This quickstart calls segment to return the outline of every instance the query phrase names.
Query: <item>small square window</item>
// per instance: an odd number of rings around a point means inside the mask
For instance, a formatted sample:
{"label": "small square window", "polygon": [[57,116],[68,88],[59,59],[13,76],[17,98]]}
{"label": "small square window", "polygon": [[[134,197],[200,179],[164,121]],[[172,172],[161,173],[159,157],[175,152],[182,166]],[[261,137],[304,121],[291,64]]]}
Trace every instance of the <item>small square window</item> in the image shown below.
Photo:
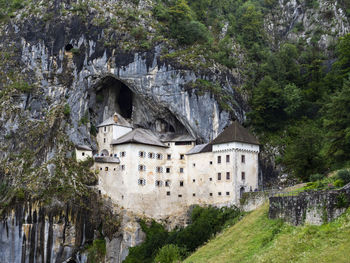
{"label": "small square window", "polygon": [[209,181],[212,181],[212,178],[209,178]]}
{"label": "small square window", "polygon": [[229,196],[230,194],[230,192],[226,192],[226,195]]}
{"label": "small square window", "polygon": [[116,171],[116,168],[112,169],[115,171]]}
{"label": "small square window", "polygon": [[183,196],[180,194],[177,196],[180,198]]}
{"label": "small square window", "polygon": [[211,193],[208,195],[213,196],[213,194]]}
{"label": "small square window", "polygon": [[166,173],[170,173],[170,167],[167,167],[166,169]]}
{"label": "small square window", "polygon": [[171,154],[168,154],[167,156],[167,160],[171,160]]}
{"label": "small square window", "polygon": [[108,167],[105,167],[105,171],[108,171]]}
{"label": "small square window", "polygon": [[218,173],[217,178],[219,180],[221,180],[221,173]]}
{"label": "small square window", "polygon": [[82,156],[85,156],[85,154],[86,153],[82,152]]}
{"label": "small square window", "polygon": [[195,167],[195,163],[193,163],[193,167]]}
{"label": "small square window", "polygon": [[221,196],[223,194],[220,192],[218,192],[218,196]]}
{"label": "small square window", "polygon": [[212,163],[214,162],[210,161],[210,165],[214,164]]}
{"label": "small square window", "polygon": [[100,167],[100,170],[102,170],[102,167]]}
{"label": "small square window", "polygon": [[245,180],[245,172],[242,172],[241,175],[241,179],[244,180]]}
{"label": "small square window", "polygon": [[122,171],[125,170],[125,165],[122,165],[120,166]]}
{"label": "small square window", "polygon": [[193,179],[193,183],[194,182],[197,180]]}
{"label": "small square window", "polygon": [[184,181],[180,181],[180,187],[183,187],[184,185]]}
{"label": "small square window", "polygon": [[230,155],[226,155],[226,163],[229,163],[230,161]]}
{"label": "small square window", "polygon": [[180,154],[180,160],[184,160],[184,154]]}
{"label": "small square window", "polygon": [[165,182],[165,186],[168,187],[170,187],[170,182],[171,184],[170,180],[166,180]]}
{"label": "small square window", "polygon": [[197,196],[195,195],[197,194],[193,193],[193,197]]}
{"label": "small square window", "polygon": [[170,196],[170,191],[167,191],[166,194],[168,196]]}
{"label": "small square window", "polygon": [[230,180],[230,172],[226,172],[226,179],[229,180]]}
{"label": "small square window", "polygon": [[184,168],[180,168],[180,173],[184,173]]}
{"label": "small square window", "polygon": [[244,163],[245,163],[245,155],[242,155],[241,158],[241,162]]}

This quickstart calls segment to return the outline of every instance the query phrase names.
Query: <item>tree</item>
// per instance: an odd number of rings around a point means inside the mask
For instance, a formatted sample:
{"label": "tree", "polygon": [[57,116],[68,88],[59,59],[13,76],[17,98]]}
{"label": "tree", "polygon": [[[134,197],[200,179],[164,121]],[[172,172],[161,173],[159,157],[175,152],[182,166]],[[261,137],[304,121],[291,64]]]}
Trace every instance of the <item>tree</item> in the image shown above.
{"label": "tree", "polygon": [[171,244],[163,246],[161,249],[160,248],[155,258],[154,262],[157,263],[171,263],[180,261],[182,258],[181,254],[183,254],[183,249],[180,249],[178,246]]}
{"label": "tree", "polygon": [[260,81],[258,85],[253,91],[253,96],[251,104],[252,106],[252,111],[248,113],[248,118],[250,123],[254,125],[255,130],[262,132],[265,131],[271,132],[279,130],[283,126],[286,119],[286,114],[284,110],[285,106],[283,95],[283,91],[277,84],[270,76],[266,76],[263,80]]}
{"label": "tree", "polygon": [[326,151],[328,155],[329,162],[338,165],[342,165],[346,162],[350,160],[350,76],[344,83],[342,89],[334,94],[331,98],[330,102],[325,106],[325,111],[324,126],[327,132],[327,147]]}

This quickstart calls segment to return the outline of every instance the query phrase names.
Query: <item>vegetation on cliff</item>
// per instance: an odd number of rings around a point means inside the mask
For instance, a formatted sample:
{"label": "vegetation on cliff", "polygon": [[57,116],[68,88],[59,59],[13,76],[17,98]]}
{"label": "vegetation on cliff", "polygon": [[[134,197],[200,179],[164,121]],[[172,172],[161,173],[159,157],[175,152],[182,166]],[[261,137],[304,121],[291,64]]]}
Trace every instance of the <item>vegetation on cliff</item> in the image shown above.
{"label": "vegetation on cliff", "polygon": [[330,223],[319,226],[314,226],[308,225],[295,227],[281,221],[268,219],[268,204],[266,204],[247,215],[235,225],[225,230],[199,249],[184,261],[185,263],[228,262],[323,262],[347,262],[350,256],[348,248],[350,244],[349,236],[350,232],[350,210],[334,221]]}
{"label": "vegetation on cliff", "polygon": [[155,258],[165,263],[167,258],[174,259],[180,259],[185,257],[188,253],[192,252],[198,247],[202,245],[218,232],[228,226],[236,223],[243,214],[236,208],[222,208],[220,209],[212,207],[205,208],[197,206],[193,208],[191,215],[191,222],[187,227],[174,230],[170,232],[166,231],[163,226],[153,221],[149,225],[145,222],[141,222],[142,229],[146,234],[146,238],[145,242],[138,246],[131,248],[129,255],[124,262],[129,263],[137,263],[158,262]]}

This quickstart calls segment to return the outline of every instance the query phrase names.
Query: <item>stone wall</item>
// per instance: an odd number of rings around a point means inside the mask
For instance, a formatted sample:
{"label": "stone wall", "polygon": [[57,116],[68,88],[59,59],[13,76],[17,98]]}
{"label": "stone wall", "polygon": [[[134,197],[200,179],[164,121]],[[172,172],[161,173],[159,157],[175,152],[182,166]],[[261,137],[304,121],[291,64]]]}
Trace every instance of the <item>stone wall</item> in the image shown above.
{"label": "stone wall", "polygon": [[[350,184],[349,184],[339,190],[333,190],[311,191],[303,192],[296,196],[276,196],[270,197],[269,217],[272,219],[280,218],[295,225],[300,225],[305,223],[309,224],[320,225],[328,222],[336,218],[342,214],[350,204]],[[283,194],[288,195],[288,193]]]}

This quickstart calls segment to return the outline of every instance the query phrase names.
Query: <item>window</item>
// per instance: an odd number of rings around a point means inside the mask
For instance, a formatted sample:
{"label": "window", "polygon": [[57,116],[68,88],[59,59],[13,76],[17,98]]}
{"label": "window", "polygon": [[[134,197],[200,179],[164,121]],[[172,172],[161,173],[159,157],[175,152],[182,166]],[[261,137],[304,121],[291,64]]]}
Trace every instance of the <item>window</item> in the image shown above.
{"label": "window", "polygon": [[212,181],[212,178],[209,178],[209,181]]}
{"label": "window", "polygon": [[106,138],[104,138],[104,143],[106,143]]}
{"label": "window", "polygon": [[163,159],[163,155],[159,153],[158,154],[157,152],[156,157],[158,160],[162,160]]}
{"label": "window", "polygon": [[156,173],[163,173],[163,167],[156,167]]}
{"label": "window", "polygon": [[195,163],[193,163],[193,167],[195,167]]}
{"label": "window", "polygon": [[214,162],[210,161],[210,165],[214,164],[212,163]]}
{"label": "window", "polygon": [[221,180],[221,173],[218,173],[217,178],[219,180]]}
{"label": "window", "polygon": [[245,163],[245,155],[241,155],[241,162],[244,163]]}
{"label": "window", "polygon": [[230,180],[230,172],[226,172],[226,179],[229,180]]}
{"label": "window", "polygon": [[226,192],[226,195],[229,196],[230,194],[230,192]]}
{"label": "window", "polygon": [[193,183],[197,180],[193,179]]}
{"label": "window", "polygon": [[177,196],[180,198],[183,196],[180,194]]}
{"label": "window", "polygon": [[213,196],[213,194],[211,193],[208,195]]}
{"label": "window", "polygon": [[165,183],[165,187],[170,187],[171,181],[170,180],[166,180]]}
{"label": "window", "polygon": [[180,169],[180,173],[184,173],[184,168],[181,167]]}
{"label": "window", "polygon": [[124,151],[122,152],[120,152],[120,156],[123,157],[127,156],[126,155],[126,152]]}
{"label": "window", "polygon": [[220,192],[218,192],[218,196],[221,196],[223,194]]}
{"label": "window", "polygon": [[184,160],[184,154],[180,154],[180,160]]}
{"label": "window", "polygon": [[194,198],[196,195],[195,193],[192,194]]}
{"label": "window", "polygon": [[180,187],[183,187],[184,185],[184,181],[180,181]]}
{"label": "window", "polygon": [[117,158],[117,154],[114,154],[114,157]]}
{"label": "window", "polygon": [[123,172],[125,169],[125,165],[121,165],[120,168]]}
{"label": "window", "polygon": [[241,179],[244,180],[245,180],[245,172],[242,172],[241,175]]}
{"label": "window", "polygon": [[108,171],[108,167],[105,167],[105,171]]}
{"label": "window", "polygon": [[166,194],[168,196],[170,196],[170,191],[167,191]]}
{"label": "window", "polygon": [[100,167],[101,172],[102,171],[102,167]]}
{"label": "window", "polygon": [[229,163],[230,161],[230,155],[226,155],[226,163]]}
{"label": "window", "polygon": [[221,162],[221,156],[218,156],[217,159],[217,163],[220,164]]}
{"label": "window", "polygon": [[139,171],[146,171],[146,166],[144,165],[139,165],[138,168]]}
{"label": "window", "polygon": [[155,154],[151,152],[148,153],[148,158],[153,159],[155,158]]}
{"label": "window", "polygon": [[139,154],[140,159],[141,158],[145,158],[146,154],[144,151],[140,151]]}
{"label": "window", "polygon": [[166,173],[170,173],[170,167],[167,167],[166,169]]}
{"label": "window", "polygon": [[162,181],[156,180],[155,182],[155,186],[160,187],[162,186]]}
{"label": "window", "polygon": [[190,145],[193,143],[189,141],[186,142],[175,142],[175,145],[179,146],[182,145]]}
{"label": "window", "polygon": [[171,160],[171,154],[167,154],[167,160]]}
{"label": "window", "polygon": [[116,171],[116,168],[112,169],[115,171]]}
{"label": "window", "polygon": [[82,156],[85,156],[85,152],[82,152]]}
{"label": "window", "polygon": [[138,185],[140,185],[144,186],[146,184],[146,180],[142,178],[138,179]]}
{"label": "window", "polygon": [[107,129],[106,125],[104,128],[104,132],[108,131],[107,130],[106,127]]}

